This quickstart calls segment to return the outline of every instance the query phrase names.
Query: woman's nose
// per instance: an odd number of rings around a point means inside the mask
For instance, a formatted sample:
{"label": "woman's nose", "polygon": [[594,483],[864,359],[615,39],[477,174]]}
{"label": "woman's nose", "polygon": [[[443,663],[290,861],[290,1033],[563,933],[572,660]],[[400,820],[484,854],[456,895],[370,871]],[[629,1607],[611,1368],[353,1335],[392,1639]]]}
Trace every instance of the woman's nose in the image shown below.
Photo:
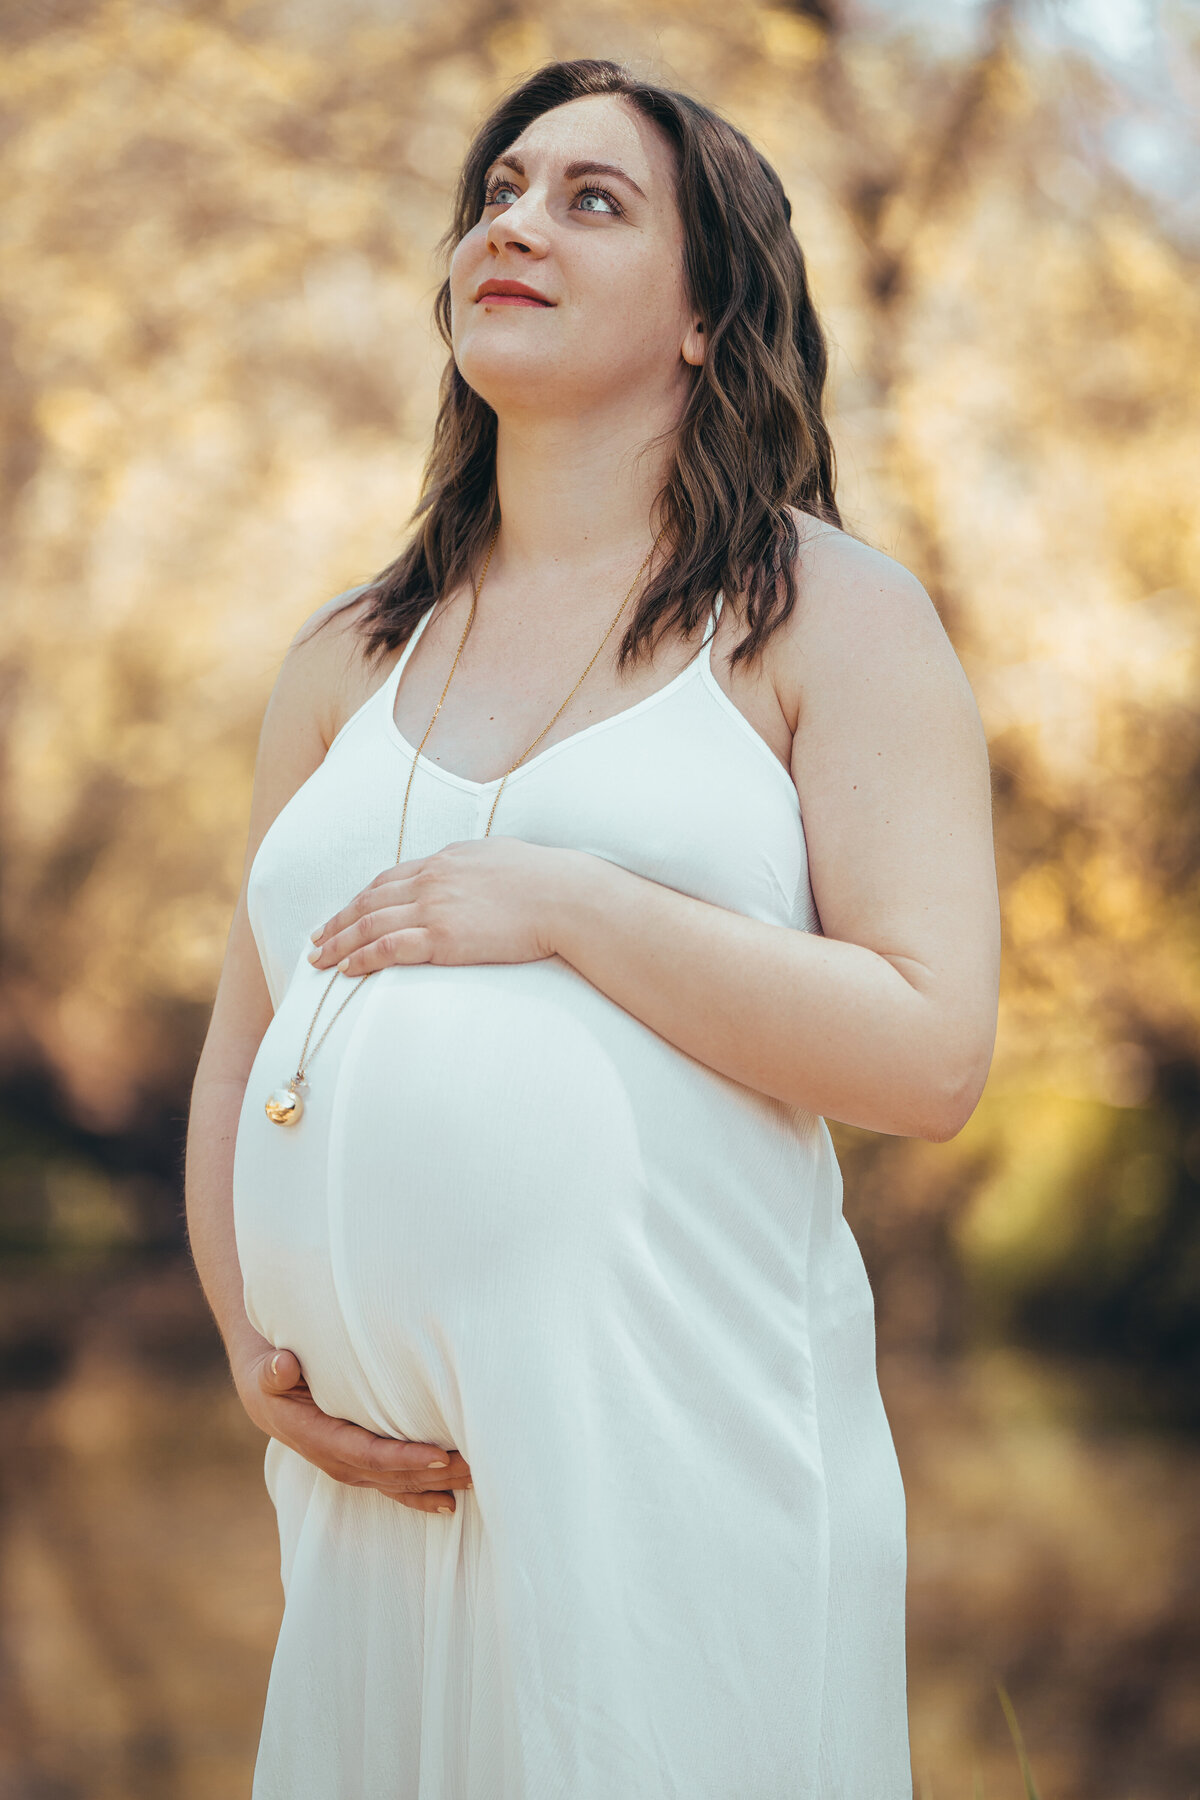
{"label": "woman's nose", "polygon": [[546,233],[538,215],[536,204],[529,203],[529,195],[524,195],[496,216],[488,228],[487,239],[489,246],[499,251],[503,249],[517,250],[523,254],[544,254],[546,247]]}

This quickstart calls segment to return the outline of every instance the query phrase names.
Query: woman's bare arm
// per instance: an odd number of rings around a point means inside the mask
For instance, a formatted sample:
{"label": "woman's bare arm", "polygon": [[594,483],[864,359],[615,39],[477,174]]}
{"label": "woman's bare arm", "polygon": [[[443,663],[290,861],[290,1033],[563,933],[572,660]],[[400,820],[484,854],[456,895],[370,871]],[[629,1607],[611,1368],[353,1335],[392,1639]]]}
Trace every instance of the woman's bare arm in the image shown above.
{"label": "woman's bare arm", "polygon": [[263,1342],[246,1317],[233,1233],[232,1180],[234,1138],[246,1081],[273,1009],[247,912],[247,885],[250,869],[265,832],[284,805],[322,761],[327,747],[321,724],[328,683],[329,648],[318,639],[303,647],[294,639],[285,656],[267,705],[260,733],[243,874],[208,1029],[194,1079],[186,1149],[185,1196],[189,1238],[197,1272],[230,1355],[235,1381],[245,1355],[257,1352]]}

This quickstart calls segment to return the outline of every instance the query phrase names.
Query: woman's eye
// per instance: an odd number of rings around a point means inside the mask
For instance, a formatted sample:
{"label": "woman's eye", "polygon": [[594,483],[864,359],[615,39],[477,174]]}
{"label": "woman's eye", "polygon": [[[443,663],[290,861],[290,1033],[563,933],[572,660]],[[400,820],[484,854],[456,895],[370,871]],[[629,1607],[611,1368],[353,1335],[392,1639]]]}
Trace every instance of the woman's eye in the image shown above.
{"label": "woman's eye", "polygon": [[506,200],[503,196],[511,196],[514,200],[516,196],[516,190],[511,184],[500,182],[487,191],[485,199],[485,206],[499,202],[506,204],[511,203],[511,200]]}
{"label": "woman's eye", "polygon": [[[590,188],[581,191],[577,198],[577,203],[582,211],[599,211],[617,213],[620,209],[614,198],[604,190]],[[587,202],[599,202],[599,205],[588,205]]]}

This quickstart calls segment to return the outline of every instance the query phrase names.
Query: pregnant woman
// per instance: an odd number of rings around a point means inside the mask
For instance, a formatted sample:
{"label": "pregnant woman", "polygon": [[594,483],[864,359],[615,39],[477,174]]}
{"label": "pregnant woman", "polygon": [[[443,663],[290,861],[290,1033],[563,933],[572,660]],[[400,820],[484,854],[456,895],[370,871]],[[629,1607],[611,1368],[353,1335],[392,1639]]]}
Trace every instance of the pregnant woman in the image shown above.
{"label": "pregnant woman", "polygon": [[745,138],[705,107],[597,61],[547,66],[497,107],[466,156],[437,311],[451,354],[414,540],[378,578],[322,607],[289,646],[263,723],[244,882],[193,1096],[187,1210],[194,1253],[247,1413],[268,1435],[264,1476],[278,1515],[285,1599],[254,1777],[255,1800],[907,1800],[911,1788],[905,1705],[905,1494],[876,1379],[872,1291],[842,1207],[826,1116],[879,1132],[945,1140],[968,1119],[984,1083],[995,1029],[998,935],[986,748],[969,687],[926,593],[908,572],[840,529],[822,401],[826,354],[780,180]]}

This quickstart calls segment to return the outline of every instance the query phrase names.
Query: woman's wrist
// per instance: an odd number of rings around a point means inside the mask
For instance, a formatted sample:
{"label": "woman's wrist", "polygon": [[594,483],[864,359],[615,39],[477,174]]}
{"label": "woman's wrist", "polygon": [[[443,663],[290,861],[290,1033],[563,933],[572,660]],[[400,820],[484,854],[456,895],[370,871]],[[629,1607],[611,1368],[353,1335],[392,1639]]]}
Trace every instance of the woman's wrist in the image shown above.
{"label": "woman's wrist", "polygon": [[557,954],[572,962],[572,949],[576,953],[591,920],[607,911],[604,894],[625,872],[617,865],[600,856],[571,849],[555,849],[551,853],[554,859],[550,875],[543,889],[539,911],[539,937],[546,946],[546,955]]}

